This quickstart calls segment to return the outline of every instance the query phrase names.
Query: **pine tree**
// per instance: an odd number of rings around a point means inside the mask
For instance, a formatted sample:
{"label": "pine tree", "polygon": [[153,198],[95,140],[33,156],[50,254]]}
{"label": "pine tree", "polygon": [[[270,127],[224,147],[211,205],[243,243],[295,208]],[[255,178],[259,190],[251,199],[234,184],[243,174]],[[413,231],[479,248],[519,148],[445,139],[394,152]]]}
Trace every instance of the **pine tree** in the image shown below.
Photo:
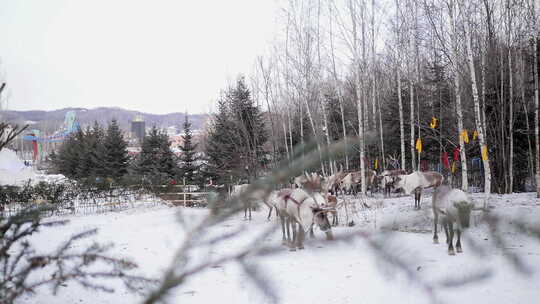
{"label": "pine tree", "polygon": [[236,135],[234,125],[231,119],[226,100],[222,97],[218,102],[218,112],[214,118],[213,124],[208,133],[208,136],[205,153],[207,158],[206,172],[206,176],[211,179],[216,183],[225,183],[229,182],[229,177],[233,169],[240,160],[239,156],[236,152],[234,139]]}
{"label": "pine tree", "polygon": [[180,167],[181,177],[185,178],[186,182],[190,184],[195,182],[195,177],[198,170],[198,167],[196,163],[197,159],[196,154],[196,150],[198,145],[193,143],[193,137],[191,127],[192,125],[189,121],[187,113],[185,116],[185,121],[183,125],[184,131],[183,129],[184,134],[182,135],[183,143],[180,147],[182,154],[180,158],[181,163]]}
{"label": "pine tree", "polygon": [[102,148],[104,137],[104,132],[102,127],[95,121],[93,128],[88,127],[84,133],[77,147],[78,158],[79,162],[76,169],[76,178],[91,178],[103,176],[104,170],[103,157],[104,157]]}
{"label": "pine tree", "polygon": [[115,179],[120,177],[127,173],[127,170],[129,158],[127,150],[127,143],[124,139],[116,120],[114,118],[108,126],[102,147],[103,147],[104,176],[115,178]]}
{"label": "pine tree", "polygon": [[169,139],[167,135],[159,130],[154,126],[148,135],[143,138],[141,150],[137,163],[137,170],[139,174],[161,179],[173,178],[176,174],[178,170],[174,155],[170,148]]}
{"label": "pine tree", "polygon": [[220,182],[230,182],[230,175],[240,179],[250,179],[257,176],[259,169],[267,163],[266,156],[263,147],[267,140],[267,133],[265,127],[264,118],[258,108],[253,102],[250,91],[245,84],[244,78],[240,77],[235,87],[231,87],[218,102],[218,112],[214,119],[214,123],[210,130],[205,152],[208,158],[208,170],[210,177]]}

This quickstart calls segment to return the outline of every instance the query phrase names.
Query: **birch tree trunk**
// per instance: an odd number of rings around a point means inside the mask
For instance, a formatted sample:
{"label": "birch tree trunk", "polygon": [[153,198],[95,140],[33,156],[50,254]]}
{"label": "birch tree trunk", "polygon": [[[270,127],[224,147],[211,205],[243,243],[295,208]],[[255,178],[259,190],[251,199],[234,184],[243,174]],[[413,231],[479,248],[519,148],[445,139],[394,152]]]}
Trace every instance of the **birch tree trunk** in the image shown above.
{"label": "birch tree trunk", "polygon": [[456,102],[456,111],[458,124],[459,140],[461,162],[462,184],[461,189],[466,192],[468,189],[467,166],[466,158],[466,154],[463,136],[462,137],[463,127],[463,118],[461,100],[460,83],[457,60],[458,60],[457,52],[458,46],[457,40],[456,17],[455,5],[453,1],[452,1],[449,9],[449,13],[451,29],[452,42],[451,50],[452,64],[454,80],[454,87]]}
{"label": "birch tree trunk", "polygon": [[535,154],[536,180],[537,198],[540,198],[540,150],[539,127],[539,82],[538,59],[538,48],[537,37],[533,37],[534,61],[534,68],[533,66],[534,74],[534,88],[535,92],[534,94],[535,102],[534,100],[535,106],[535,147],[536,145]]}
{"label": "birch tree trunk", "polygon": [[365,156],[364,135],[364,125],[363,121],[364,117],[362,100],[363,88],[360,72],[360,64],[358,47],[358,43],[355,7],[353,1],[349,1],[353,33],[353,66],[355,79],[356,97],[357,110],[359,134],[360,163],[361,179],[361,191],[364,195],[367,191],[367,188],[365,174],[365,164],[364,160]]}
{"label": "birch tree trunk", "polygon": [[414,121],[415,123],[414,98],[414,85],[412,81],[410,79],[409,83],[410,105],[410,141],[411,163],[411,167],[413,171],[417,170],[416,162],[415,145],[415,128]]}
{"label": "birch tree trunk", "polygon": [[348,148],[348,139],[346,129],[345,117],[344,112],[343,100],[341,92],[341,89],[339,85],[337,72],[336,68],[334,47],[333,38],[333,21],[332,4],[329,3],[329,12],[330,17],[329,26],[329,32],[330,38],[329,36],[331,55],[332,65],[332,69],[334,80],[334,84],[337,94],[340,109],[341,121],[343,136],[344,144],[346,148],[344,152],[345,154],[345,166],[346,170],[349,170]]}
{"label": "birch tree trunk", "polygon": [[[397,63],[397,90],[399,111],[400,127],[400,139],[401,161],[401,169],[406,170],[405,142],[404,125],[403,109],[402,94],[401,75],[400,71],[401,63],[399,50],[396,55]],[[400,1],[396,0],[396,32],[397,36],[396,47],[398,50],[400,46],[400,20],[399,16],[400,16],[399,2]]]}
{"label": "birch tree trunk", "polygon": [[514,146],[513,127],[514,123],[513,112],[513,104],[514,100],[513,89],[513,82],[512,63],[512,59],[511,48],[509,44],[508,49],[508,57],[509,79],[509,164],[508,162],[509,170],[509,189],[508,193],[513,193],[513,170]]}
{"label": "birch tree trunk", "polygon": [[380,103],[380,96],[379,96],[376,101],[377,102],[378,110],[379,133],[380,138],[381,152],[381,156],[382,170],[386,170],[385,155],[384,136],[383,126],[382,121],[382,111]]}
{"label": "birch tree trunk", "polygon": [[[470,23],[465,28],[466,38],[467,58],[471,81],[471,86],[473,98],[475,115],[475,122],[477,129],[481,152],[487,154],[487,145],[485,137],[485,124],[483,126],[480,109],[480,103],[478,93],[476,75],[474,64],[474,58],[473,58],[471,37],[470,30],[471,32]],[[488,158],[482,156],[484,171],[484,208],[488,208],[488,202],[491,191],[491,176],[490,163]]]}
{"label": "birch tree trunk", "polygon": [[397,71],[397,88],[399,112],[400,126],[400,131],[401,163],[401,169],[406,170],[405,161],[405,141],[404,126],[403,107],[402,96],[401,89],[402,91],[401,79],[401,75],[399,66],[398,64]]}

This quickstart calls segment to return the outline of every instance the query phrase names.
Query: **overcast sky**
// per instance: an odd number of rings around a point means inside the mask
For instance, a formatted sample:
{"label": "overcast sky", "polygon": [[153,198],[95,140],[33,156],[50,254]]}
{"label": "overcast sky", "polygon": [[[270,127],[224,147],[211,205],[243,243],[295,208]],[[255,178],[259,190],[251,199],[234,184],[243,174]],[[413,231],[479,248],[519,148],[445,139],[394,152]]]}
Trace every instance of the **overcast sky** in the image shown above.
{"label": "overcast sky", "polygon": [[191,113],[205,113],[224,87],[240,73],[249,74],[256,56],[262,54],[273,36],[275,9],[275,0],[154,0],[150,1],[124,0],[2,0],[0,10],[0,74],[9,85],[9,109],[20,110],[39,109],[48,110],[69,107],[84,107],[113,106],[153,113],[183,112],[187,110]]}

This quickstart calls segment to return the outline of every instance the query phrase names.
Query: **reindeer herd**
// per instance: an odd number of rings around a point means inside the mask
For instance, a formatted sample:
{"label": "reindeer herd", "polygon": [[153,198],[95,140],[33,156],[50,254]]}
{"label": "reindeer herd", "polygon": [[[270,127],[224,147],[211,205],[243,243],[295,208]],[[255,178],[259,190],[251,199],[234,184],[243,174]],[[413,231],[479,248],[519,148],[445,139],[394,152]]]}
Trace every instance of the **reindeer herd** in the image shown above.
{"label": "reindeer herd", "polygon": [[[346,194],[355,195],[360,192],[361,180],[360,172],[340,172],[324,178],[315,173],[305,173],[295,178],[289,188],[267,192],[261,190],[250,193],[247,198],[243,199],[244,207],[244,219],[251,220],[251,213],[254,201],[261,201],[270,209],[266,219],[270,220],[273,209],[280,220],[282,233],[282,243],[292,251],[302,249],[306,233],[313,237],[313,228],[317,227],[326,234],[328,240],[333,239],[332,226],[339,225],[338,210],[338,196]],[[453,243],[454,231],[457,233],[456,251],[462,253],[460,236],[463,230],[469,227],[471,211],[482,209],[475,207],[472,201],[466,193],[458,189],[452,189],[443,184],[444,178],[440,173],[432,171],[416,171],[408,174],[403,170],[385,170],[378,176],[374,170],[366,170],[366,187],[373,196],[373,191],[382,191],[385,197],[389,197],[393,193],[402,190],[407,195],[414,194],[414,209],[420,209],[421,196],[424,188],[435,188],[432,198],[432,205],[434,217],[434,243],[438,243],[437,229],[440,222],[445,232],[449,255],[455,255]],[[231,195],[240,195],[247,192],[248,184],[233,186]],[[331,224],[328,218],[328,214],[332,216]]]}

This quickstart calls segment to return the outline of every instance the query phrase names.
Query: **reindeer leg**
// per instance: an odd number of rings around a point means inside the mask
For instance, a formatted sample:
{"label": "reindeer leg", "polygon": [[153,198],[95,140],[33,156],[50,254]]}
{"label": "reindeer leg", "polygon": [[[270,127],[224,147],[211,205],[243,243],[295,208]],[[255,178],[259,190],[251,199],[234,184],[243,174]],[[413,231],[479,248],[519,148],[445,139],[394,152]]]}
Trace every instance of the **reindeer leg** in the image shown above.
{"label": "reindeer leg", "polygon": [[461,234],[461,230],[460,229],[456,229],[457,231],[457,236],[456,249],[457,253],[461,253],[463,252],[462,250],[460,238]]}
{"label": "reindeer leg", "polygon": [[267,220],[270,221],[272,212],[272,206],[269,207],[269,211],[268,215]]}
{"label": "reindeer leg", "polygon": [[450,221],[449,220],[447,224],[448,228],[449,237],[448,250],[448,254],[451,255],[455,255],[455,253],[453,245],[453,240],[454,234],[453,223]]}
{"label": "reindeer leg", "polygon": [[447,219],[444,219],[441,224],[442,224],[442,227],[444,230],[446,238],[446,244],[450,243],[449,242],[449,236],[447,224]]}
{"label": "reindeer leg", "polygon": [[284,216],[281,214],[279,214],[280,222],[281,222],[282,236],[282,243],[283,245],[287,243],[286,233],[285,220]]}
{"label": "reindeer leg", "polygon": [[304,249],[303,243],[305,239],[305,232],[303,227],[299,224],[298,223],[298,228],[297,245],[298,249],[302,250],[303,249]]}
{"label": "reindeer leg", "polygon": [[295,222],[291,220],[292,234],[293,234],[292,241],[290,244],[290,251],[296,251],[296,245],[298,241],[298,234],[296,228],[296,224]]}
{"label": "reindeer leg", "polygon": [[249,221],[251,221],[252,217],[251,215],[252,211],[252,206],[251,202],[248,203],[249,215]]}
{"label": "reindeer leg", "polygon": [[438,214],[434,209],[434,233],[433,240],[434,244],[438,244],[439,243],[438,238],[437,232],[438,220]]}
{"label": "reindeer leg", "polygon": [[312,240],[314,237],[314,230],[313,225],[312,225],[309,230],[309,235]]}

